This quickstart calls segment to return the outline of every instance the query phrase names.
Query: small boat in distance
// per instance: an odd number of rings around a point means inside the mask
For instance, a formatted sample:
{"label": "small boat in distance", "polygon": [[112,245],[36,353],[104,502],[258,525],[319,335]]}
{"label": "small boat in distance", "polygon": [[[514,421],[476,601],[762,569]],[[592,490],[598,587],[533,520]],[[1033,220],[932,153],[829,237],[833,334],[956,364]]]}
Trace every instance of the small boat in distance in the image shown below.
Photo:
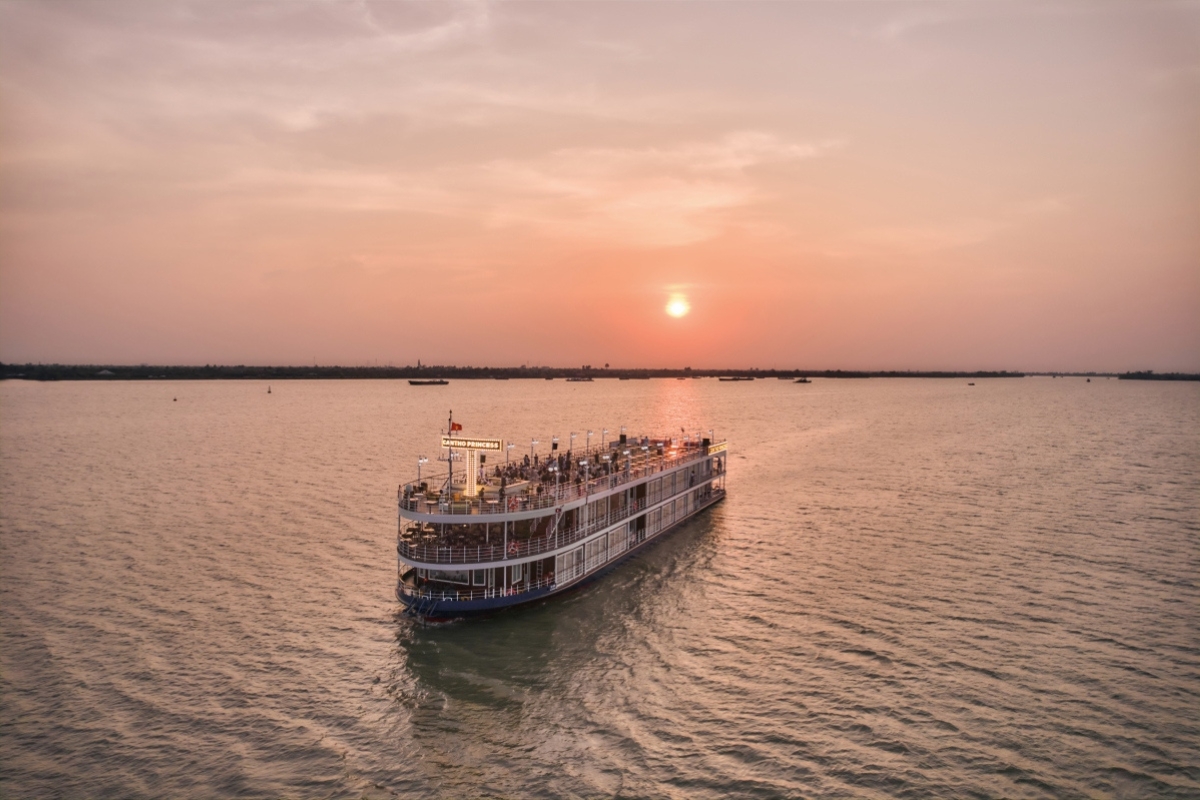
{"label": "small boat in distance", "polygon": [[410,379],[408,384],[415,386],[440,385],[447,385],[448,381],[444,379]]}
{"label": "small boat in distance", "polygon": [[802,377],[797,379],[796,379],[795,383],[806,384],[812,383],[810,379],[806,377]]}
{"label": "small boat in distance", "polygon": [[593,382],[593,378],[589,377],[567,377],[565,381],[572,382]]}
{"label": "small boat in distance", "polygon": [[719,381],[730,382],[752,381],[755,379],[749,376],[725,376],[723,377],[719,377]]}

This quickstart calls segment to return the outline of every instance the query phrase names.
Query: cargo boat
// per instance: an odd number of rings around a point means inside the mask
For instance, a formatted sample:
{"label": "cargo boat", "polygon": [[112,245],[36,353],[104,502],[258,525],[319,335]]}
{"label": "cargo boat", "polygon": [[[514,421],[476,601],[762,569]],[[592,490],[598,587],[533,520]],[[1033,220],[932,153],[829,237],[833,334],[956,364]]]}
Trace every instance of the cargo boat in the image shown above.
{"label": "cargo boat", "polygon": [[585,583],[658,540],[687,519],[724,498],[728,444],[709,435],[625,436],[592,448],[589,430],[584,449],[559,451],[557,436],[544,458],[536,453],[536,440],[520,461],[509,461],[513,445],[500,440],[452,435],[462,428],[450,421],[451,434],[440,437],[449,471],[422,479],[418,463],[418,479],[398,487],[398,598],[407,613],[424,622],[439,622],[484,614],[549,598]]}

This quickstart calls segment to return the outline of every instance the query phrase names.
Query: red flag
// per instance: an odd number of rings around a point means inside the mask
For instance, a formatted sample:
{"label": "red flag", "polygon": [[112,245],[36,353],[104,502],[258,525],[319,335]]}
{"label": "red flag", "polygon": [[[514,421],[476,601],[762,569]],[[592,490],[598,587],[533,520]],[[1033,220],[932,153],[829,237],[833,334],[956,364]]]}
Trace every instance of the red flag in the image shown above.
{"label": "red flag", "polygon": [[450,430],[452,432],[459,431],[463,430],[463,426],[459,423],[451,423]]}

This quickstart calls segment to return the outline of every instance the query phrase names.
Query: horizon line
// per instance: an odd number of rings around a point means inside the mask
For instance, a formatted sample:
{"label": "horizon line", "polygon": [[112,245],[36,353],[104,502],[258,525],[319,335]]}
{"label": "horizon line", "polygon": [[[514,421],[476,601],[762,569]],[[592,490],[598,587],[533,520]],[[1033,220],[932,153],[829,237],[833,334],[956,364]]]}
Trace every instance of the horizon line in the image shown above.
{"label": "horizon line", "polygon": [[[91,379],[101,377],[136,379],[199,378],[246,378],[362,377],[361,372],[377,377],[439,377],[438,373],[463,379],[503,376],[569,377],[582,376],[619,378],[624,375],[651,377],[706,377],[762,375],[770,377],[996,377],[1055,376],[1106,377],[1135,376],[1173,377],[1200,379],[1200,373],[1180,372],[1157,372],[1153,370],[1070,370],[958,369],[878,369],[747,367],[696,368],[690,367],[622,367],[585,365],[566,367],[543,365],[491,366],[424,364],[415,365],[373,364],[294,365],[98,363],[26,362],[22,364],[0,362],[0,378]],[[355,375],[333,374],[341,372],[360,373]],[[150,375],[146,371],[167,373]]]}

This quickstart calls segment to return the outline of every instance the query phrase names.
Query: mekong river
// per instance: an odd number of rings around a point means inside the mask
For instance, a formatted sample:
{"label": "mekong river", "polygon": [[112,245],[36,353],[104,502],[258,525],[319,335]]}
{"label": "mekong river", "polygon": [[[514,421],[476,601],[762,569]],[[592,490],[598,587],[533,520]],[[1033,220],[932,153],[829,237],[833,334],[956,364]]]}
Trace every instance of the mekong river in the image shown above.
{"label": "mekong river", "polygon": [[[0,795],[7,797],[928,797],[1198,797],[1200,789],[1200,384],[1032,379],[967,380],[656,381],[456,381],[442,388],[373,381],[254,382],[0,383]],[[714,429],[731,443],[727,499],[587,589],[536,607],[430,630],[413,626],[395,602],[395,485],[414,476],[418,454],[434,456],[449,408],[469,435],[503,437],[545,453],[551,436],[627,425],[630,433]]]}

